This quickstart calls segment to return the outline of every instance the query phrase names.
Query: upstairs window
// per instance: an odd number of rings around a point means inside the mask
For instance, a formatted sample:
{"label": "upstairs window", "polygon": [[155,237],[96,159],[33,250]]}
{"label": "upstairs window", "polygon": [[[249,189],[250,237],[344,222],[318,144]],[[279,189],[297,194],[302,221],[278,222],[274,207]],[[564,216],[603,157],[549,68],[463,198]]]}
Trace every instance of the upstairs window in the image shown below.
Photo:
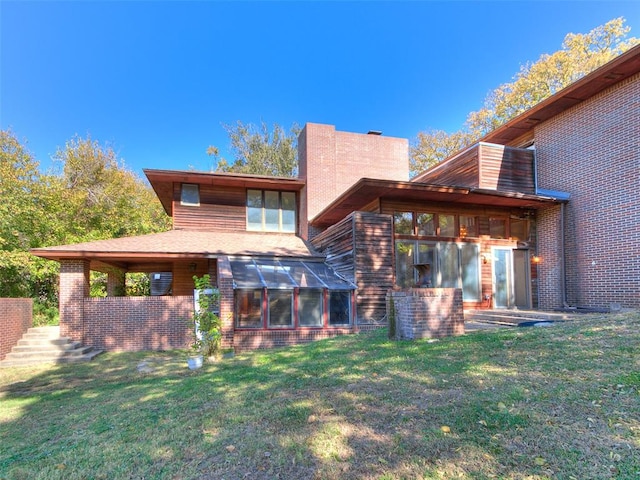
{"label": "upstairs window", "polygon": [[247,191],[247,230],[252,231],[284,232],[291,233],[295,233],[296,225],[296,200],[294,192],[287,192],[256,190],[251,189]]}
{"label": "upstairs window", "polygon": [[192,206],[200,206],[199,185],[195,184],[181,184],[181,205]]}

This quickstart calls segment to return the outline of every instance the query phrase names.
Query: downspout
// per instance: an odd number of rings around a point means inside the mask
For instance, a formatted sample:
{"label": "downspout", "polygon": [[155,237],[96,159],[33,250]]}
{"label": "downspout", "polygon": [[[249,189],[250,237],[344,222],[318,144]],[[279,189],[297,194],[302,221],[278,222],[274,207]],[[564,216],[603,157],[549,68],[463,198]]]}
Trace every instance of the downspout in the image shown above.
{"label": "downspout", "polygon": [[560,281],[561,297],[563,305],[563,308],[571,308],[568,303],[567,299],[566,276],[566,267],[565,244],[565,207],[566,203],[562,202],[560,205],[561,208],[560,213],[560,253],[560,260],[559,264],[560,268]]}

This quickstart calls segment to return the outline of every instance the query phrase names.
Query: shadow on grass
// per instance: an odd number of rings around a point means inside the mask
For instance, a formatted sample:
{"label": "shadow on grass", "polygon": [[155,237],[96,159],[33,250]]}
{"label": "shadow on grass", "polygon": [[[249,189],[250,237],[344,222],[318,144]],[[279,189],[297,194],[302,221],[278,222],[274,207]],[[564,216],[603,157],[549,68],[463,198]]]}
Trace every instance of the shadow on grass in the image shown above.
{"label": "shadow on grass", "polygon": [[189,372],[180,352],[150,352],[134,354],[106,354],[89,364],[53,366],[20,380],[18,368],[6,375],[0,370],[0,435],[4,443],[0,457],[0,478],[285,478],[290,479],[387,478],[548,478],[552,477],[605,478],[639,472],[638,365],[630,346],[638,340],[638,317],[631,317],[617,329],[609,323],[571,324],[551,328],[484,332],[432,342],[389,342],[384,331],[338,338],[286,349],[248,353]]}

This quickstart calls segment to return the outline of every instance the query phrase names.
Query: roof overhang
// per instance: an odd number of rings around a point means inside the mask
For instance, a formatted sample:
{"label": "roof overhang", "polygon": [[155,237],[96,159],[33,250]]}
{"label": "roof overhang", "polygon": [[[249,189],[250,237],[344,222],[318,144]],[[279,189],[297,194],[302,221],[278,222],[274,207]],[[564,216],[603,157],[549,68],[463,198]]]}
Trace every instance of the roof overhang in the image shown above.
{"label": "roof overhang", "polygon": [[110,239],[44,248],[30,249],[31,253],[37,256],[56,261],[77,259],[90,261],[92,270],[104,271],[105,267],[114,267],[127,271],[159,271],[158,265],[170,266],[177,261],[204,258],[213,259],[223,256],[261,256],[279,258],[325,258],[315,252],[307,242],[292,234],[231,232],[221,232],[172,230],[154,234]]}
{"label": "roof overhang", "polygon": [[143,171],[167,213],[172,216],[173,188],[174,183],[184,183],[218,187],[235,188],[273,189],[283,191],[300,191],[305,185],[305,181],[299,178],[285,177],[276,177],[227,173],[215,173],[192,171],[168,170],[144,169]]}
{"label": "roof overhang", "polygon": [[527,208],[539,208],[567,200],[551,196],[526,194],[480,189],[436,185],[409,181],[394,181],[363,178],[340,196],[310,221],[311,225],[320,228],[327,227],[338,222],[354,211],[362,210],[373,202],[379,199],[413,202],[437,202],[470,206]]}
{"label": "roof overhang", "polygon": [[599,68],[549,97],[503,125],[494,130],[481,139],[481,141],[507,145],[531,131],[539,124],[575,105],[590,98],[609,87],[626,79],[640,72],[640,45],[633,47]]}

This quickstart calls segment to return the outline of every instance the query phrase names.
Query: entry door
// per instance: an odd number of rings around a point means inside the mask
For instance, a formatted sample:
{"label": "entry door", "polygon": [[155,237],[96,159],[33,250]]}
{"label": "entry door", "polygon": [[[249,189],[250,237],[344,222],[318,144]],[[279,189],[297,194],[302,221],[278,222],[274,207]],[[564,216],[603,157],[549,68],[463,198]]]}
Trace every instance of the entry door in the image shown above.
{"label": "entry door", "polygon": [[493,286],[494,308],[512,308],[515,303],[514,297],[513,276],[513,257],[511,249],[505,248],[493,247]]}
{"label": "entry door", "polygon": [[515,300],[515,306],[519,309],[530,309],[531,307],[530,270],[529,251],[524,249],[518,249],[513,251],[514,292]]}

